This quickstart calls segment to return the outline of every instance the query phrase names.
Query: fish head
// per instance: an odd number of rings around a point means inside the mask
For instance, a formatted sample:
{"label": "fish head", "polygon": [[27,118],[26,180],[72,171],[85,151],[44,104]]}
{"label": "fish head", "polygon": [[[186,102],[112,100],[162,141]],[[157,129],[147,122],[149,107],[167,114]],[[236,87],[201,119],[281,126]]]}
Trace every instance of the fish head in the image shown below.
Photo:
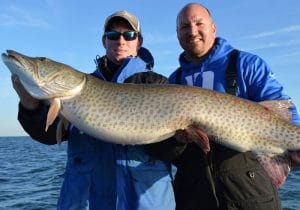
{"label": "fish head", "polygon": [[38,99],[48,99],[60,97],[70,97],[79,92],[83,86],[85,81],[85,76],[84,74],[65,64],[57,62],[48,58],[44,57],[30,57],[17,52],[12,50],[7,50],[7,53],[2,53],[2,59],[4,63],[12,73],[18,76],[22,84],[29,94]]}

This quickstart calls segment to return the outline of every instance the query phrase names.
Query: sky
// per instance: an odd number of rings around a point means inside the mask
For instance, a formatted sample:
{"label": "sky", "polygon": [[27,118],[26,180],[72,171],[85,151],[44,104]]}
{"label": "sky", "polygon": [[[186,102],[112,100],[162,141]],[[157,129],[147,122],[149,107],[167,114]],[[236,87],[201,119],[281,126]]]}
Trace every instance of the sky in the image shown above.
{"label": "sky", "polygon": [[[8,48],[30,56],[44,56],[68,64],[83,72],[89,73],[95,70],[94,58],[98,55],[103,55],[104,51],[101,40],[105,18],[114,12],[120,10],[127,10],[139,17],[141,23],[144,40],[144,46],[151,51],[155,59],[154,70],[168,77],[178,66],[178,56],[182,51],[176,36],[176,17],[180,9],[191,1],[179,0],[113,0],[109,1],[89,0],[10,0],[0,0],[0,52],[4,53]],[[206,0],[194,2],[201,3],[210,9],[214,20],[217,26],[217,36],[222,37],[231,43],[235,48],[257,54],[269,64],[277,79],[284,87],[284,91],[292,98],[297,107],[300,107],[300,1],[296,0],[253,0],[249,1],[231,0]],[[18,97],[11,86],[10,73],[0,60],[0,136],[15,136],[26,135],[17,119]]]}

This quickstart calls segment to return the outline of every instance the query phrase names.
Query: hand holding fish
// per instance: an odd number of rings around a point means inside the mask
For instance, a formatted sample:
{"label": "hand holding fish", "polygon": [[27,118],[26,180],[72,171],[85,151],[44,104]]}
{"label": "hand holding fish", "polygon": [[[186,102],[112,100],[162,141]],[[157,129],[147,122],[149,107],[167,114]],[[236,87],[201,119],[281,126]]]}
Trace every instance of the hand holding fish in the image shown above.
{"label": "hand holding fish", "polygon": [[27,92],[22,84],[19,79],[18,76],[13,74],[11,77],[13,87],[18,95],[20,99],[21,104],[27,109],[32,110],[37,109],[40,103],[40,100],[34,98]]}

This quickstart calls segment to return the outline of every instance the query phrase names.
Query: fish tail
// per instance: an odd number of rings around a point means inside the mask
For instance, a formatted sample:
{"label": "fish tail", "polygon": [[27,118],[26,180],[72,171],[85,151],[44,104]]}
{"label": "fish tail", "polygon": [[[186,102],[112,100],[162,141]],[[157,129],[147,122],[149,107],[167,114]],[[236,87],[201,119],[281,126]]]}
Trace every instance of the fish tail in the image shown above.
{"label": "fish tail", "polygon": [[280,155],[276,154],[277,155],[271,154],[257,154],[257,158],[260,163],[267,173],[271,179],[272,183],[278,188],[284,183],[291,169],[291,161],[289,157],[288,152],[284,152],[286,153]]}

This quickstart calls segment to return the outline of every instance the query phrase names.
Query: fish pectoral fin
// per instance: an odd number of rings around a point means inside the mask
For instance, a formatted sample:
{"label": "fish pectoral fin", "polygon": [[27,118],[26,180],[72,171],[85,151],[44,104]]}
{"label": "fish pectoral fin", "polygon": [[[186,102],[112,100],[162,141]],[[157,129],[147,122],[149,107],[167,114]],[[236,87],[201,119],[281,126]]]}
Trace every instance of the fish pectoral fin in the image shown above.
{"label": "fish pectoral fin", "polygon": [[51,102],[47,115],[46,126],[45,130],[47,133],[47,131],[49,127],[54,121],[58,115],[59,112],[61,107],[61,103],[59,98],[54,98]]}
{"label": "fish pectoral fin", "polygon": [[195,125],[192,125],[185,129],[187,133],[187,137],[190,141],[194,142],[201,147],[201,148],[206,155],[210,150],[209,138],[207,133],[202,129],[199,127]]}
{"label": "fish pectoral fin", "polygon": [[276,154],[257,154],[257,158],[260,163],[267,173],[271,179],[272,183],[278,188],[283,185],[290,171],[291,162],[289,157],[287,153],[284,153],[280,155]]}

